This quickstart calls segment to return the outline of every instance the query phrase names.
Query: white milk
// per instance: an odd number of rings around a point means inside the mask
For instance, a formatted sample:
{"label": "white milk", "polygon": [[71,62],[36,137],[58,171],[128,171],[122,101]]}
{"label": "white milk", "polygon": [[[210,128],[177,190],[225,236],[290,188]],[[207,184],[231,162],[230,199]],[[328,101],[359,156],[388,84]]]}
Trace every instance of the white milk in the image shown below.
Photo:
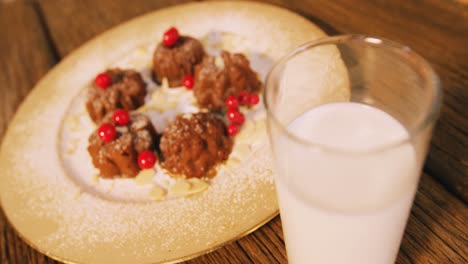
{"label": "white milk", "polygon": [[326,150],[302,143],[295,143],[285,137],[276,138],[275,145],[278,172],[277,189],[289,263],[328,264],[338,263],[375,264],[394,263],[398,250],[417,184],[419,171],[413,147],[408,142],[383,151],[368,151],[389,142],[396,142],[407,138],[408,134],[405,128],[395,119],[381,110],[361,104],[353,103],[331,103],[307,111],[289,125],[288,130],[299,137],[311,142],[317,142],[322,145],[341,149],[340,151]]}

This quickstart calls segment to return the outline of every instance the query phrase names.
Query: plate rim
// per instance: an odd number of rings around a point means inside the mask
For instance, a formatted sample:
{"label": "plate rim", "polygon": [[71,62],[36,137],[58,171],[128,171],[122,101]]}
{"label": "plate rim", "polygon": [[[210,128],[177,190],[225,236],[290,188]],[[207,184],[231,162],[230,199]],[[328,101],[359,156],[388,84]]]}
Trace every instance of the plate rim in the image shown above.
{"label": "plate rim", "polygon": [[[164,264],[177,263],[190,260],[204,255],[215,251],[248,235],[254,232],[272,220],[279,215],[279,208],[271,215],[254,226],[250,229],[246,231],[241,233],[235,237],[229,240],[223,242],[201,251],[182,257],[155,263],[160,264]],[[40,253],[54,260],[68,264],[86,264],[83,262],[79,262],[65,258],[60,257],[40,249],[37,245],[28,239],[18,230],[16,228],[10,220],[8,216],[5,212],[2,207],[5,217],[16,234],[30,247]]]}

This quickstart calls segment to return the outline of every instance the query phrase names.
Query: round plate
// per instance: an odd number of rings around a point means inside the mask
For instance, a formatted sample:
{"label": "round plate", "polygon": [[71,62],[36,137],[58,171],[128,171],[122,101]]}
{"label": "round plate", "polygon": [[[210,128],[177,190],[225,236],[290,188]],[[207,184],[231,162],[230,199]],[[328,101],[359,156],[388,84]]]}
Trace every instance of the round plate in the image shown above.
{"label": "round plate", "polygon": [[[275,216],[278,210],[270,159],[266,147],[257,148],[255,152],[243,157],[237,169],[228,171],[219,176],[206,191],[192,196],[158,202],[128,202],[105,199],[83,189],[81,184],[68,175],[61,149],[61,129],[69,108],[97,73],[114,64],[139,47],[149,45],[155,47],[163,32],[171,26],[175,26],[185,33],[200,38],[212,32],[226,32],[245,40],[244,45],[275,60],[302,43],[325,35],[322,31],[305,19],[287,10],[264,4],[244,2],[204,2],[183,5],[159,10],[132,20],[106,32],[87,43],[67,57],[41,80],[23,103],[11,123],[4,139],[0,155],[1,202],[8,219],[23,238],[35,248],[51,257],[66,262],[91,263],[148,263],[178,261],[201,255],[254,230]],[[236,49],[236,43],[231,43],[231,48]]]}

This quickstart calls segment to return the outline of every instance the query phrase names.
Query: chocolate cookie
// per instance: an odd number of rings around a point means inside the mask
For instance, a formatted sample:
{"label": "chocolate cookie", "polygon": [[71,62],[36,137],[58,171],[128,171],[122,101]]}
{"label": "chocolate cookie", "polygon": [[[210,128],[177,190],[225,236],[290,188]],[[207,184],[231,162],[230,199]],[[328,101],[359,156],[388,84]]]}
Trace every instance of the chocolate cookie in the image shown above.
{"label": "chocolate cookie", "polygon": [[195,72],[194,94],[200,107],[215,111],[223,110],[226,98],[229,96],[238,96],[241,92],[254,93],[258,93],[261,89],[261,83],[258,79],[257,74],[250,68],[250,64],[247,58],[242,54],[237,53],[232,54],[223,50],[219,57],[211,56],[206,56],[200,64],[195,67]]}
{"label": "chocolate cookie", "polygon": [[200,178],[209,176],[213,170],[215,166],[228,158],[233,146],[233,140],[227,134],[226,127],[222,120],[215,115],[210,113],[196,113],[198,114],[180,115],[171,123],[163,134],[161,138],[160,148],[162,156],[161,166],[169,172],[176,175],[183,175],[188,178],[195,177]]}
{"label": "chocolate cookie", "polygon": [[183,78],[187,75],[193,75],[195,65],[200,63],[205,54],[202,44],[196,39],[186,36],[181,36],[173,46],[167,46],[161,43],[157,47],[153,56],[154,76],[156,83],[161,83],[163,78],[167,78],[168,80],[169,87],[177,87],[182,85]]}
{"label": "chocolate cookie", "polygon": [[[86,108],[92,120],[97,123],[101,123],[103,118],[109,113],[119,108],[127,110],[134,110],[144,104],[144,99],[146,95],[146,85],[139,73],[133,70],[110,69],[99,75],[93,84],[88,88],[88,96],[86,104]],[[99,82],[99,77],[104,77],[104,82]]]}
{"label": "chocolate cookie", "polygon": [[[146,150],[154,151],[157,145],[159,136],[155,130],[149,118],[141,114],[131,114],[130,121],[127,125],[116,127],[116,135],[106,143],[98,134],[98,131],[93,132],[89,139],[88,151],[91,156],[93,164],[100,172],[100,176],[104,178],[131,177],[135,177],[140,170],[137,159],[139,154]],[[109,125],[113,116],[108,114],[103,120],[103,124]]]}

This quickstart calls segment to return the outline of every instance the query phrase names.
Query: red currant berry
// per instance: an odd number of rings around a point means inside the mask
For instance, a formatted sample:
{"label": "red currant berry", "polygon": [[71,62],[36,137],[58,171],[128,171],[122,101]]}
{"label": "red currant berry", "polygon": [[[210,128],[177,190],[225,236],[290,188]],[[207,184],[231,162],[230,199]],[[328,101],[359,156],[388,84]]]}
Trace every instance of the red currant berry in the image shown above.
{"label": "red currant berry", "polygon": [[249,94],[245,91],[241,91],[238,96],[240,105],[248,105],[250,100]]}
{"label": "red currant berry", "polygon": [[248,102],[252,105],[254,105],[258,104],[260,99],[259,100],[259,95],[255,93],[251,93],[253,94],[250,94],[249,99],[250,102]]}
{"label": "red currant berry", "polygon": [[182,82],[184,87],[185,87],[189,90],[191,90],[193,88],[194,84],[194,78],[193,76],[189,74],[184,77],[183,82]]}
{"label": "red currant berry", "polygon": [[117,133],[115,128],[112,124],[108,123],[103,123],[98,129],[98,135],[101,140],[106,143],[111,141],[116,137]]}
{"label": "red currant berry", "polygon": [[155,164],[157,160],[157,158],[153,151],[145,150],[140,153],[137,160],[138,164],[141,169],[147,169],[152,168]]}
{"label": "red currant berry", "polygon": [[227,118],[231,121],[237,124],[241,125],[245,122],[245,118],[244,114],[237,109],[229,109],[227,113]]}
{"label": "red currant berry", "polygon": [[228,109],[236,109],[238,106],[239,105],[239,101],[238,101],[237,97],[233,96],[228,96],[225,101],[225,104]]}
{"label": "red currant berry", "polygon": [[245,121],[245,117],[243,113],[239,111],[238,113],[237,111],[237,113],[234,120],[232,121],[240,125],[242,125]]}
{"label": "red currant berry", "polygon": [[130,120],[130,117],[129,112],[123,109],[118,109],[114,112],[113,117],[114,124],[121,126],[124,126],[128,124]]}
{"label": "red currant berry", "polygon": [[164,33],[163,38],[163,43],[166,47],[170,47],[174,45],[178,40],[180,36],[178,31],[175,27],[171,27]]}
{"label": "red currant berry", "polygon": [[239,113],[238,109],[229,109],[227,113],[226,114],[226,115],[229,120],[234,122],[234,121],[236,118],[238,113]]}
{"label": "red currant berry", "polygon": [[106,73],[101,73],[97,75],[94,81],[95,84],[98,88],[105,89],[110,85],[112,81],[110,76]]}
{"label": "red currant berry", "polygon": [[233,123],[232,123],[227,126],[227,131],[230,136],[234,136],[239,132],[239,128],[237,124]]}

